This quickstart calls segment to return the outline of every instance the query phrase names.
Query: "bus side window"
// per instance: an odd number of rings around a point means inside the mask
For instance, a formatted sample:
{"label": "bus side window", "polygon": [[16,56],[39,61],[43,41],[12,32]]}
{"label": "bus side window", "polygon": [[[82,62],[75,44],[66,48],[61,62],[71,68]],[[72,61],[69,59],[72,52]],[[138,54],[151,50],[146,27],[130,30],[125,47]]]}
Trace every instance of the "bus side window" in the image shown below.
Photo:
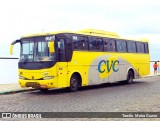
{"label": "bus side window", "polygon": [[136,42],[137,52],[140,53],[141,53],[141,47],[140,42]]}
{"label": "bus side window", "polygon": [[109,51],[109,40],[110,39],[106,38],[104,40],[104,51]]}
{"label": "bus side window", "polygon": [[86,37],[81,37],[82,45],[82,49],[84,50],[88,50],[88,38]]}
{"label": "bus side window", "polygon": [[140,42],[136,42],[137,48],[137,52],[140,53],[144,53],[145,52],[145,48],[144,43]]}
{"label": "bus side window", "polygon": [[117,51],[120,52],[127,52],[127,48],[126,41],[122,40],[118,40],[116,41]]}
{"label": "bus side window", "polygon": [[96,50],[96,38],[95,37],[91,37],[89,41],[89,46],[90,50]]}
{"label": "bus side window", "polygon": [[115,44],[115,40],[110,40],[109,43],[109,51],[116,51]]}
{"label": "bus side window", "polygon": [[89,46],[90,50],[96,50],[96,40],[93,38],[92,37],[89,43],[90,48]]}
{"label": "bus side window", "polygon": [[138,52],[136,50],[136,43],[135,42],[131,42],[132,50],[133,54],[134,53]]}
{"label": "bus side window", "polygon": [[76,35],[77,39],[73,39],[73,46],[74,50],[88,50],[88,38],[86,37],[81,36],[77,36]]}
{"label": "bus side window", "polygon": [[127,52],[127,48],[126,41],[122,41],[122,50],[123,52]]}
{"label": "bus side window", "polygon": [[118,52],[122,52],[122,42],[118,40],[116,42],[117,50]]}
{"label": "bus side window", "polygon": [[103,39],[101,38],[97,38],[96,41],[96,50],[103,51],[103,46],[104,48],[103,43]]}
{"label": "bus side window", "polygon": [[136,53],[136,43],[133,41],[127,41],[127,49],[129,53]]}
{"label": "bus side window", "polygon": [[145,43],[145,53],[149,53],[148,47],[148,43]]}
{"label": "bus side window", "polygon": [[140,43],[141,45],[141,52],[144,53],[145,53],[145,47],[144,43]]}
{"label": "bus side window", "polygon": [[101,38],[92,37],[91,39],[90,37],[90,50],[99,51],[103,51],[103,39]]}
{"label": "bus side window", "polygon": [[62,61],[66,61],[66,56],[65,47],[65,43],[64,39],[59,39],[58,42],[58,46],[59,60]]}
{"label": "bus side window", "polygon": [[132,53],[133,52],[132,47],[132,42],[131,41],[127,41],[127,49],[129,53]]}

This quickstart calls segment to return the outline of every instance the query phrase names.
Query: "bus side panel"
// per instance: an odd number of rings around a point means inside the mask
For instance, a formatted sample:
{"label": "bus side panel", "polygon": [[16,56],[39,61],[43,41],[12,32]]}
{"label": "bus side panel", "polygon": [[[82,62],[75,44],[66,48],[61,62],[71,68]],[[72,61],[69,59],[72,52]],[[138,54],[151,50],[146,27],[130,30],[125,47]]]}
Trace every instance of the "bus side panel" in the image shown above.
{"label": "bus side panel", "polygon": [[139,78],[144,76],[149,75],[150,71],[150,58],[148,54],[138,54],[137,53],[136,58],[133,63],[134,66],[136,70],[135,77],[135,78]]}
{"label": "bus side panel", "polygon": [[[92,63],[90,67],[89,72],[89,84],[95,83],[95,84],[99,83],[114,82],[124,80],[126,80],[128,71],[126,70],[129,68],[133,68],[134,71],[134,67],[128,62],[123,58],[120,56],[124,54],[121,54],[121,55],[113,53],[108,53],[110,54],[104,54],[106,55],[102,54],[102,55],[95,58]],[[92,65],[97,65],[97,67],[93,66]]]}
{"label": "bus side panel", "polygon": [[69,86],[67,85],[68,75],[68,66],[67,62],[58,62],[57,67],[58,80],[57,84],[58,82],[58,88],[61,88]]}
{"label": "bus side panel", "polygon": [[73,58],[72,58],[71,62],[68,62],[68,75],[67,86],[70,86],[70,81],[71,77],[74,73],[78,73],[79,74],[81,78],[80,79],[82,82],[82,86],[88,85],[88,70],[89,66],[88,61],[91,61],[88,59],[86,59],[88,54],[85,52],[86,53],[80,52],[76,52],[76,50],[73,54]]}
{"label": "bus side panel", "polygon": [[79,74],[76,76],[78,76],[80,83],[81,81],[81,86],[85,86],[88,85],[87,74],[87,72],[84,66],[80,65],[78,66],[70,65],[68,71],[69,73],[67,83],[68,88],[70,85],[70,80],[73,74]]}

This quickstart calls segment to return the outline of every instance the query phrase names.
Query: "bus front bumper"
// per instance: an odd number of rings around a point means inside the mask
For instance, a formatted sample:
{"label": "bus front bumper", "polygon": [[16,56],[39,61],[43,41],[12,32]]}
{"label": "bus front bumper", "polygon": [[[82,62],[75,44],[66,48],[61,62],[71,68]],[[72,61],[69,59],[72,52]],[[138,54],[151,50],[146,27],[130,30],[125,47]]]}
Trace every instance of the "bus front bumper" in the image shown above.
{"label": "bus front bumper", "polygon": [[29,87],[30,87],[38,89],[42,88],[42,89],[57,88],[57,84],[55,80],[52,79],[48,80],[25,80],[19,79],[19,84],[22,88]]}

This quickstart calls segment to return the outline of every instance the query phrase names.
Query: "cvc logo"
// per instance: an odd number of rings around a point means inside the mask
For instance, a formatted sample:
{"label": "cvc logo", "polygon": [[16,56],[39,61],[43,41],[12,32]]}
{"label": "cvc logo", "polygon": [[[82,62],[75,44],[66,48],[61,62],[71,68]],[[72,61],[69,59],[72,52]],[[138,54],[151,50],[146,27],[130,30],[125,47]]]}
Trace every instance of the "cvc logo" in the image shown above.
{"label": "cvc logo", "polygon": [[[108,73],[109,71],[110,73],[111,69],[115,72],[116,72],[120,69],[115,67],[117,66],[116,65],[120,64],[119,63],[119,61],[118,60],[112,61],[111,60],[111,64],[109,60],[104,61],[106,60],[101,60],[98,65],[98,71],[101,73],[103,73],[107,70]],[[102,66],[105,65],[105,68],[102,69]]]}

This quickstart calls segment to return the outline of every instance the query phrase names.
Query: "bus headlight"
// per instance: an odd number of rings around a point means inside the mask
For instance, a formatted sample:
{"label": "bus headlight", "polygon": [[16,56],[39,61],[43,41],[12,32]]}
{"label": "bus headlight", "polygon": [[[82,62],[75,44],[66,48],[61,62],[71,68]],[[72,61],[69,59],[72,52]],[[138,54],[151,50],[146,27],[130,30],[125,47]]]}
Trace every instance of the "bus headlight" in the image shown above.
{"label": "bus headlight", "polygon": [[44,80],[48,80],[54,78],[54,76],[50,73],[52,72],[43,72],[43,78]]}
{"label": "bus headlight", "polygon": [[25,77],[21,76],[19,76],[19,79],[25,80]]}
{"label": "bus headlight", "polygon": [[47,76],[42,78],[45,80],[48,80],[54,78],[54,76]]}

